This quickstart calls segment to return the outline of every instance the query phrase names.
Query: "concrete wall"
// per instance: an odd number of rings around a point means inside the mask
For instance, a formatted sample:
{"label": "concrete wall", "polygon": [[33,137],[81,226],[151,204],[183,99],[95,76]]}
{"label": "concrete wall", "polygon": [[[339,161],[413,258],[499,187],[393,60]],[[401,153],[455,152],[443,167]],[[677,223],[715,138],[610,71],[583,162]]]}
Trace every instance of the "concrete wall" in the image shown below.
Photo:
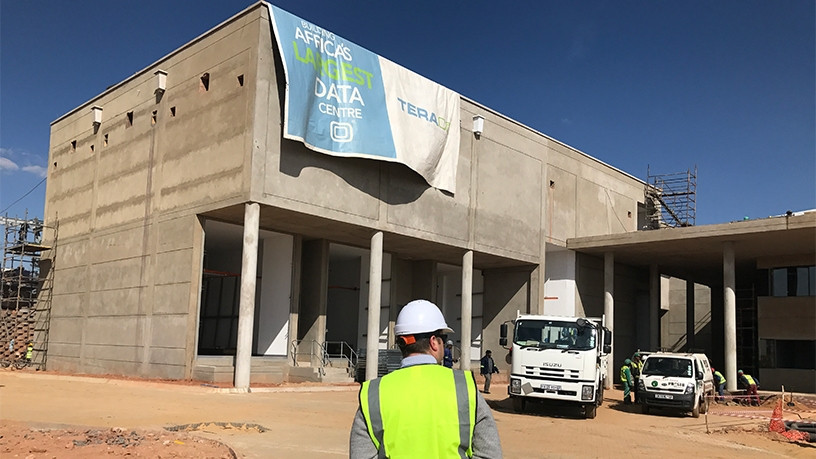
{"label": "concrete wall", "polygon": [[[689,352],[689,340],[687,334],[687,305],[688,298],[687,281],[677,278],[668,278],[669,296],[668,312],[663,316],[667,319],[661,332],[661,347],[678,352]],[[694,349],[712,349],[712,322],[711,289],[704,285],[694,283],[694,327],[695,333],[691,343]],[[711,354],[708,359],[712,359]]]}
{"label": "concrete wall", "polygon": [[[614,290],[614,310],[613,339],[614,355],[609,364],[617,368],[638,349],[647,349],[650,323],[644,311],[649,299],[649,270],[641,270],[615,263]],[[604,259],[578,253],[576,261],[577,265],[578,303],[576,310],[577,315],[587,317],[601,317],[604,313]],[[617,382],[617,371],[614,378]]]}
{"label": "concrete wall", "polygon": [[[269,26],[255,13],[223,25],[74,110],[52,124],[45,215],[47,225],[59,224],[48,369],[94,373],[116,373],[178,378],[190,374],[191,354],[190,322],[195,323],[196,310],[189,307],[191,298],[197,301],[200,278],[202,244],[196,213],[243,200],[249,188],[246,164],[249,158],[259,30]],[[155,93],[155,70],[167,71],[167,91],[160,97]],[[101,125],[93,127],[91,105],[103,107]],[[209,73],[209,91],[201,88],[201,75]],[[244,85],[239,84],[238,75],[244,76]]]}
{"label": "concrete wall", "polygon": [[812,340],[816,340],[816,302],[813,297],[758,297],[758,335],[760,339]]}
{"label": "concrete wall", "polygon": [[[468,100],[462,99],[461,120],[469,120],[475,113],[485,117],[484,132],[477,140],[470,131],[470,123],[462,121],[456,192],[452,195],[429,187],[420,176],[403,165],[378,161],[335,157],[311,151],[298,141],[282,140],[281,99],[285,82],[280,66],[269,64],[277,60],[276,48],[261,49],[261,60],[268,64],[259,71],[259,76],[269,81],[267,106],[258,106],[257,121],[265,120],[257,130],[266,129],[261,168],[252,173],[262,184],[258,199],[265,204],[363,226],[534,263],[541,258],[542,230],[547,231],[555,244],[564,245],[567,237],[636,230],[637,203],[643,201],[643,183],[594,159]],[[553,187],[547,186],[548,168]],[[550,211],[558,217],[546,217]]]}

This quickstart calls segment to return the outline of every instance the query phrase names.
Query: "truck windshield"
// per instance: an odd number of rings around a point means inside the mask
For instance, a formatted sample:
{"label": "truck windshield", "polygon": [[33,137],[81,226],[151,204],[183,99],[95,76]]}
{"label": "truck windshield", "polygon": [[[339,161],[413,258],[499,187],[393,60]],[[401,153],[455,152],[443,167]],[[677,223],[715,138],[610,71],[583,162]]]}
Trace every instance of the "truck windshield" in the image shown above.
{"label": "truck windshield", "polygon": [[546,349],[583,350],[589,350],[596,347],[596,330],[590,327],[579,327],[575,322],[542,320],[519,320],[516,325],[514,336],[514,343],[522,347],[534,347]]}
{"label": "truck windshield", "polygon": [[642,374],[646,375],[676,377],[692,377],[692,363],[691,359],[671,357],[649,356],[644,363]]}

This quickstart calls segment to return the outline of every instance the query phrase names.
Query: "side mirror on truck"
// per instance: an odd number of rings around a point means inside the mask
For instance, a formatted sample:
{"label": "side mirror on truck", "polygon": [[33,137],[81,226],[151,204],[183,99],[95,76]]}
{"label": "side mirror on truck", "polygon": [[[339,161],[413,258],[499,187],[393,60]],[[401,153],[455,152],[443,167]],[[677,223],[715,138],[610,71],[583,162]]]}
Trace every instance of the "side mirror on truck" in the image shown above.
{"label": "side mirror on truck", "polygon": [[500,336],[499,343],[502,347],[507,345],[507,324],[503,322],[500,326]]}

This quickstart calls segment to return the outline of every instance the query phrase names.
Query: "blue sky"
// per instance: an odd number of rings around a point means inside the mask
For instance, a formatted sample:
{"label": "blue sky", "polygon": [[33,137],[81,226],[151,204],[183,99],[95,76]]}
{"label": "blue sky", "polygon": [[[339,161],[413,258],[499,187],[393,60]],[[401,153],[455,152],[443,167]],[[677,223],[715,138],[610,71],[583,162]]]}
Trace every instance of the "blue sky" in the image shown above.
{"label": "blue sky", "polygon": [[[758,218],[816,207],[816,3],[810,0],[622,1],[528,1],[504,2],[468,1],[279,1],[275,4],[526,125],[645,181],[648,165],[653,174],[681,172],[697,167],[697,225]],[[29,1],[0,0],[0,214],[42,216],[45,184],[37,185],[45,176],[51,122],[250,5],[249,0]]]}

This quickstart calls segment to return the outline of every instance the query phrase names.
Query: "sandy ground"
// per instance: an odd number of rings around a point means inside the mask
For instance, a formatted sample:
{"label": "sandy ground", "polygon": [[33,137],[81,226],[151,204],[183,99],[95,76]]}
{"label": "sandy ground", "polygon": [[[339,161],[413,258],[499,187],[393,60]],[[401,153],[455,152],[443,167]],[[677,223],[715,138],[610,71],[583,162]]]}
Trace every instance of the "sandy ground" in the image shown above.
{"label": "sandy ground", "polygon": [[[234,393],[196,383],[169,383],[49,374],[45,372],[0,371],[0,458],[69,458],[111,456],[155,457],[284,458],[348,457],[348,433],[357,405],[357,385],[336,386],[296,385],[260,388],[250,393]],[[485,394],[497,422],[505,458],[627,457],[686,456],[721,458],[816,457],[816,444],[793,443],[768,430],[768,419],[775,404],[771,399],[759,407],[715,405],[708,416],[695,419],[688,415],[659,411],[643,416],[637,407],[620,404],[621,391],[609,391],[594,420],[583,420],[579,410],[568,407],[535,406],[530,413],[516,414],[512,410],[503,385],[494,381],[491,394]],[[816,407],[797,401],[793,406],[786,406],[786,419],[816,418]]]}

